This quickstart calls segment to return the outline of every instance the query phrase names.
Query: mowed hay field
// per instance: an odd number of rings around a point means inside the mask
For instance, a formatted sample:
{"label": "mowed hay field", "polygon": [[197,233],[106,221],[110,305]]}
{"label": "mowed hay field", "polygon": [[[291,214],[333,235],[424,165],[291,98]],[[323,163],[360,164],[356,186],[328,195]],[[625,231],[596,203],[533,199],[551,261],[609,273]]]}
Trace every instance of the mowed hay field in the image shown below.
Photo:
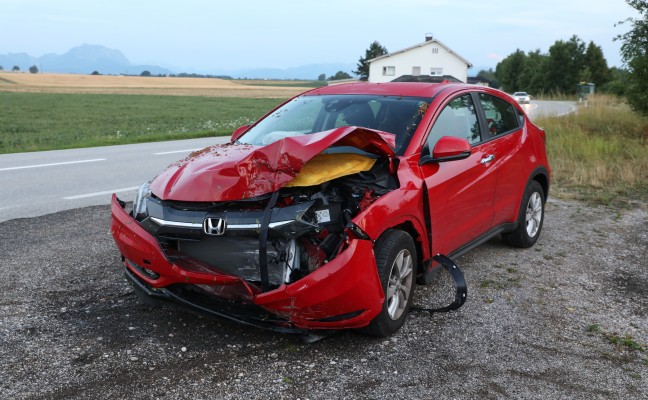
{"label": "mowed hay field", "polygon": [[230,135],[235,128],[253,122],[288,98],[312,88],[312,82],[303,81],[306,86],[294,86],[300,81],[258,81],[259,84],[278,86],[257,86],[255,81],[240,81],[246,84],[215,78],[140,77],[60,74],[38,74],[1,72],[0,80],[0,154],[98,146],[226,135]]}
{"label": "mowed hay field", "polygon": [[8,72],[0,72],[0,92],[64,93],[124,94],[165,95],[188,96],[233,97],[262,98],[288,98],[313,87],[308,81],[288,81],[289,85],[284,81],[233,81],[215,78],[173,77],[110,76],[104,75],[50,74],[39,74]]}

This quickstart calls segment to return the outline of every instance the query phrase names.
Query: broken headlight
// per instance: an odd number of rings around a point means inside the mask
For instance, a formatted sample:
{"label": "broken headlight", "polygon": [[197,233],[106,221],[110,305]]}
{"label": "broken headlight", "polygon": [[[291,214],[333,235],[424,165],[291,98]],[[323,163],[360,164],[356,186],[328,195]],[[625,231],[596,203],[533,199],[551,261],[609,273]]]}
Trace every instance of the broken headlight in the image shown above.
{"label": "broken headlight", "polygon": [[137,220],[139,220],[143,217],[147,215],[147,198],[149,198],[151,194],[150,186],[151,182],[149,181],[140,186],[140,187],[137,191],[133,206],[132,216]]}

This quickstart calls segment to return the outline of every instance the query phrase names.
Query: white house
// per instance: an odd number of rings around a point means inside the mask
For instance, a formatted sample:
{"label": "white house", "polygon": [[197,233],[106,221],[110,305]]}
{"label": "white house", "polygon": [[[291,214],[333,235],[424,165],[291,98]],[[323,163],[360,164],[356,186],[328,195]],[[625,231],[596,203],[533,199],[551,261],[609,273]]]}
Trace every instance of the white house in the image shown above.
{"label": "white house", "polygon": [[389,82],[403,75],[414,75],[451,76],[463,82],[467,82],[467,70],[472,67],[471,63],[456,53],[444,44],[430,36],[426,36],[426,41],[402,50],[394,52],[369,60],[369,73],[368,82]]}

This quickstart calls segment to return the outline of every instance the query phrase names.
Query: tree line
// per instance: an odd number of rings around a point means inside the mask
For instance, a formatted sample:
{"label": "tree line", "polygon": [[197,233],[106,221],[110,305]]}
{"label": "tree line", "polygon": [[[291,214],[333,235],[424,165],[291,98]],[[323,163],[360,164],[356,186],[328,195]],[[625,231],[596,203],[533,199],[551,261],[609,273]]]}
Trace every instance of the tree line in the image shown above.
{"label": "tree line", "polygon": [[[28,69],[30,73],[38,73],[38,69],[36,65],[33,65]],[[20,67],[16,65],[14,65],[11,71],[18,72],[20,71]],[[0,71],[4,70],[3,66],[0,65]]]}
{"label": "tree line", "polygon": [[499,87],[506,92],[525,91],[538,95],[543,94],[570,94],[576,92],[576,85],[581,82],[595,83],[598,89],[602,89],[615,78],[613,72],[608,66],[603,54],[601,47],[592,42],[586,45],[581,39],[574,35],[568,41],[558,40],[550,47],[547,53],[543,53],[539,50],[531,51],[527,53],[519,49],[509,55],[497,64],[495,71],[481,71],[479,75],[488,79],[494,78]]}
{"label": "tree line", "polygon": [[518,49],[498,63],[495,70],[481,71],[478,75],[493,82],[493,86],[499,87],[505,91],[511,92],[524,90],[536,95],[547,94],[572,94],[576,92],[576,85],[581,82],[594,83],[598,92],[609,93],[625,97],[634,110],[648,116],[648,0],[626,0],[629,6],[639,12],[640,18],[629,18],[616,25],[630,25],[630,31],[613,39],[622,42],[621,55],[624,62],[624,68],[609,68],[600,47],[593,42],[586,45],[581,39],[574,35],[568,41],[558,40],[549,49],[546,54],[538,50],[527,52]]}

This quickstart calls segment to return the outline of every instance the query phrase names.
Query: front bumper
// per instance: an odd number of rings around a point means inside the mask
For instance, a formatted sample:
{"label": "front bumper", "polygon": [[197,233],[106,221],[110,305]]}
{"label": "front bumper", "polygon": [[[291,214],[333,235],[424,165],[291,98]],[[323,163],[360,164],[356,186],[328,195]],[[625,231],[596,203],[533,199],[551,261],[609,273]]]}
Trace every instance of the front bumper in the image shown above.
{"label": "front bumper", "polygon": [[384,295],[377,271],[372,242],[368,240],[350,239],[347,248],[331,261],[296,282],[266,292],[238,277],[187,263],[180,265],[169,261],[156,239],[126,212],[117,197],[113,195],[111,211],[112,215],[111,232],[124,261],[126,276],[141,292],[152,298],[172,301],[194,309],[247,324],[289,332],[299,332],[304,329],[330,329],[357,328],[365,326],[381,311]]}

